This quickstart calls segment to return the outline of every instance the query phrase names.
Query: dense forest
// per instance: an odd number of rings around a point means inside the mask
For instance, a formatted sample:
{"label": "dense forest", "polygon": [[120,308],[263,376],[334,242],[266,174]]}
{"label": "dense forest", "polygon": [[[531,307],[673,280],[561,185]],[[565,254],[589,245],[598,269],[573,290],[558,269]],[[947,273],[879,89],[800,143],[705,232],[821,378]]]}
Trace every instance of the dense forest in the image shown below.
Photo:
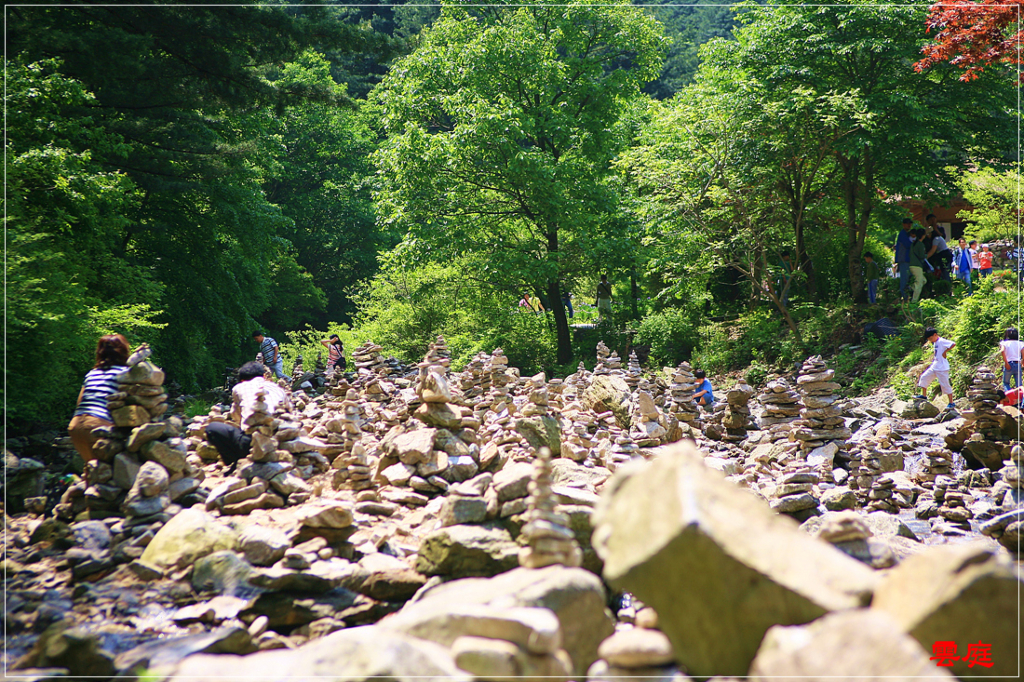
{"label": "dense forest", "polygon": [[[655,365],[691,359],[712,370],[790,362],[839,339],[835,331],[864,304],[863,251],[872,250],[884,265],[907,197],[939,206],[958,196],[980,196],[989,217],[976,221],[979,238],[1002,237],[1016,212],[1007,189],[1017,176],[1017,86],[1009,65],[993,64],[964,81],[949,62],[914,68],[929,40],[926,8],[850,2],[828,5],[651,6],[581,0],[567,4],[318,6],[24,5],[7,7],[6,100],[6,400],[9,425],[18,430],[67,418],[99,334],[123,332],[133,345],[149,341],[169,378],[187,393],[210,387],[257,351],[250,334],[257,328],[278,339],[288,359],[332,330],[350,344],[371,339],[411,361],[444,333],[459,363],[500,345],[518,367],[562,373],[591,358],[596,333],[618,348],[636,343]],[[597,321],[593,292],[603,271],[614,290],[613,318]],[[968,312],[951,304],[906,312],[915,321]],[[524,314],[516,303],[525,294],[538,296],[547,313]],[[791,278],[780,259],[783,252],[795,255]],[[579,334],[578,323],[595,323],[596,332]],[[574,318],[560,300],[572,294]]]}

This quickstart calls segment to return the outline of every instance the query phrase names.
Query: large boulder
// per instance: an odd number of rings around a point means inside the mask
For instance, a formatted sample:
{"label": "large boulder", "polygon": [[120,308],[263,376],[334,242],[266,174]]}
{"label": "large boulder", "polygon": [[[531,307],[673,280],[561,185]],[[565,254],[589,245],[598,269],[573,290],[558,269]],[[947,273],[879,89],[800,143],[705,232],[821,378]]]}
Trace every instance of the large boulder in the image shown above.
{"label": "large boulder", "polygon": [[679,663],[695,676],[745,675],[767,630],[774,625],[805,624],[831,611],[867,605],[878,579],[872,570],[833,547],[802,532],[793,520],[773,514],[763,501],[725,481],[719,473],[706,468],[695,446],[685,443],[664,449],[655,461],[622,466],[606,487],[594,515],[593,545],[604,562],[604,576],[613,587],[630,591],[659,613],[659,627],[671,640]]}
{"label": "large boulder", "polygon": [[519,607],[536,607],[550,609],[558,617],[562,635],[562,647],[572,659],[574,674],[584,678],[587,669],[597,658],[598,645],[614,632],[614,621],[606,606],[606,596],[601,580],[590,571],[556,565],[540,569],[517,568],[488,579],[472,578],[447,582],[428,590],[419,601],[408,604],[394,619],[405,618],[416,619],[422,613],[427,614],[448,608],[452,605],[481,604],[500,609]]}
{"label": "large boulder", "polygon": [[185,567],[193,563],[198,559],[217,551],[235,549],[237,542],[236,532],[220,522],[214,517],[198,509],[193,508],[184,510],[175,516],[157,532],[143,553],[141,560],[165,569]]}
{"label": "large boulder", "polygon": [[273,682],[284,679],[321,679],[351,682],[378,679],[400,680],[435,679],[470,682],[472,676],[457,668],[449,652],[438,644],[372,626],[341,630],[296,649],[267,651],[244,657],[207,655],[196,655],[185,659],[176,669],[168,682],[186,682],[215,681],[226,677],[243,678],[251,682]]}
{"label": "large boulder", "polygon": [[1021,583],[1009,561],[982,543],[932,547],[907,559],[889,573],[877,590],[872,606],[893,616],[901,627],[929,651],[937,641],[956,642],[958,657],[968,653],[968,644],[980,643],[990,645],[992,667],[970,666],[967,660],[956,660],[951,670],[957,677],[974,676],[1018,675],[1020,671],[1018,629],[1018,614]]}
{"label": "large boulder", "polygon": [[805,678],[818,679],[833,677],[856,678],[865,682],[901,680],[954,680],[947,669],[938,667],[919,643],[905,633],[891,617],[871,609],[856,609],[828,615],[805,626],[776,626],[769,629],[751,667],[749,681]]}
{"label": "large boulder", "polygon": [[581,401],[584,407],[598,413],[609,411],[613,413],[619,426],[627,430],[630,426],[630,403],[631,389],[622,377],[615,375],[597,375],[581,396]]}
{"label": "large boulder", "polygon": [[518,566],[518,547],[506,529],[497,526],[469,525],[454,525],[436,530],[424,537],[419,549],[416,564],[416,570],[426,575],[438,575],[454,577],[481,576],[495,575]]}
{"label": "large boulder", "polygon": [[894,402],[892,408],[894,412],[904,419],[916,419],[933,418],[937,416],[940,412],[939,408],[929,401],[915,398],[907,401],[898,400]]}
{"label": "large boulder", "polygon": [[552,416],[542,415],[516,419],[515,428],[527,441],[533,448],[538,449],[546,446],[554,456],[561,456],[561,431],[558,420]]}

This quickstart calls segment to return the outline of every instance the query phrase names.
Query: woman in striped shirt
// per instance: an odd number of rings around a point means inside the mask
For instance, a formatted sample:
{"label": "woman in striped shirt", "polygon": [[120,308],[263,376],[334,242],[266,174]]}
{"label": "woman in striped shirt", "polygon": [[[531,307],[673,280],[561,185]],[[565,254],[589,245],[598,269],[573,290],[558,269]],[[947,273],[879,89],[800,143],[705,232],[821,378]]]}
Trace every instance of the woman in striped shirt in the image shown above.
{"label": "woman in striped shirt", "polygon": [[128,369],[125,365],[130,353],[130,348],[124,336],[116,334],[101,337],[97,345],[95,366],[86,376],[78,398],[78,402],[68,429],[72,441],[84,461],[88,462],[97,458],[93,451],[93,445],[97,439],[91,432],[96,427],[114,425],[107,404],[107,396],[118,391],[117,375]]}

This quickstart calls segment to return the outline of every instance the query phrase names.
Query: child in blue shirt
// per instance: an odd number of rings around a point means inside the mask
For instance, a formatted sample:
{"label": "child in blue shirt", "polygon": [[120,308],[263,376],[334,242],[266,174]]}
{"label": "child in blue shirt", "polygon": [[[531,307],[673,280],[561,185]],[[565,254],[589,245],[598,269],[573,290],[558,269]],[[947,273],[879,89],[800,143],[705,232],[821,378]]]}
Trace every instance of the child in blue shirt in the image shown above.
{"label": "child in blue shirt", "polygon": [[694,394],[694,398],[699,405],[709,406],[715,401],[712,393],[712,386],[710,382],[706,377],[706,373],[702,370],[696,370],[694,376],[703,382],[697,388]]}

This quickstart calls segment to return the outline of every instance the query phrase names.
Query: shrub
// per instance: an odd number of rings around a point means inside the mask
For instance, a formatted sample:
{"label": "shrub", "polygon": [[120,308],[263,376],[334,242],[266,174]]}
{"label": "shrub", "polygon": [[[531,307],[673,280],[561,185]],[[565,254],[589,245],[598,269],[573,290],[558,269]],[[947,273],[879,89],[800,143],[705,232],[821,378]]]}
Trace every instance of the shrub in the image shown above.
{"label": "shrub", "polygon": [[649,363],[653,366],[675,365],[690,358],[694,349],[700,341],[700,334],[691,312],[680,308],[671,308],[646,316],[641,322],[634,339],[637,344],[649,344],[651,349]]}

